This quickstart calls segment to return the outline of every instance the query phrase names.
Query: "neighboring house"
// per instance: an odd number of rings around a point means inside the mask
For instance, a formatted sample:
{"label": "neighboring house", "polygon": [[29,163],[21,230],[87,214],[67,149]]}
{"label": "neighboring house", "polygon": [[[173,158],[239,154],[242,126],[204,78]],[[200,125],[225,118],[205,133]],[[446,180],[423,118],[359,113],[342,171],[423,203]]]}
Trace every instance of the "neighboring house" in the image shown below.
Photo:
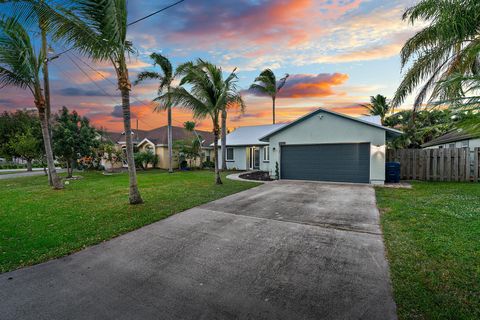
{"label": "neighboring house", "polygon": [[461,130],[454,130],[449,132],[422,145],[422,149],[436,149],[463,148],[469,148],[472,173],[473,174],[475,159],[475,149],[480,147],[480,137],[470,134],[466,133]]}
{"label": "neighboring house", "polygon": [[231,169],[247,170],[256,169],[268,171],[272,177],[276,176],[277,165],[280,179],[307,180],[383,184],[385,179],[385,157],[386,141],[403,134],[400,131],[382,126],[379,122],[378,117],[367,117],[355,118],[320,108],[290,123],[277,125],[242,127],[227,135],[227,166]]}
{"label": "neighboring house", "polygon": [[[164,169],[168,169],[169,165],[168,152],[168,137],[167,126],[157,128],[148,131],[142,130],[132,130],[132,134],[134,146],[138,151],[150,151],[158,155],[159,160],[156,167]],[[191,141],[198,138],[201,142],[202,150],[202,161],[213,161],[213,149],[210,145],[213,141],[213,135],[211,132],[196,130],[192,133],[184,128],[173,126],[172,131],[174,144],[177,141]],[[110,140],[122,148],[126,148],[125,133],[106,133]],[[174,149],[173,164],[173,168],[178,168],[178,154],[176,154]],[[193,163],[197,166],[200,166],[200,157]]]}
{"label": "neighboring house", "polygon": [[473,135],[464,132],[460,130],[453,130],[446,134],[432,140],[422,145],[422,148],[426,149],[449,148],[458,148],[469,147],[471,152],[478,147],[480,148],[480,137],[476,137]]}

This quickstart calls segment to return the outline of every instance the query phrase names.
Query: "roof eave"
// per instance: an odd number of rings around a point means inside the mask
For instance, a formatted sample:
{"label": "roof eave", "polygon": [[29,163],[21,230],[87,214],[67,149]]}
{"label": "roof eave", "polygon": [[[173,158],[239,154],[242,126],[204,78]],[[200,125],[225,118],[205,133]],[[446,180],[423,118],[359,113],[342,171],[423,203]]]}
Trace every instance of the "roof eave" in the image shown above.
{"label": "roof eave", "polygon": [[288,128],[306,120],[315,115],[321,112],[325,112],[334,115],[338,116],[367,125],[380,129],[384,130],[394,135],[400,136],[404,133],[398,130],[386,127],[360,119],[352,117],[329,110],[322,108],[318,108],[318,109],[280,128],[271,132],[258,140],[268,142],[270,137]]}

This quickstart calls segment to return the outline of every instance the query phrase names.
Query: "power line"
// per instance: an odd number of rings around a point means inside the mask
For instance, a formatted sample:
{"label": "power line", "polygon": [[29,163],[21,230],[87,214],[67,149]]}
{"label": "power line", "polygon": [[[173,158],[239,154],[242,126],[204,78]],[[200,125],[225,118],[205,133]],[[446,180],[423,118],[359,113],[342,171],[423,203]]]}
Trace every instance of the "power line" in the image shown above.
{"label": "power line", "polygon": [[137,23],[142,21],[154,15],[166,10],[179,4],[182,2],[186,1],[184,0],[180,0],[159,10],[156,11],[146,16],[136,20],[132,22],[127,24],[127,26],[130,26]]}
{"label": "power line", "polygon": [[[149,18],[150,17],[154,15],[169,9],[185,1],[186,0],[180,0],[176,2],[167,6],[139,19],[127,24],[127,26],[130,26]],[[76,47],[74,46],[61,52],[49,58],[47,58],[47,61],[51,61],[58,58],[62,55],[71,51],[72,50],[76,49]],[[98,40],[97,38],[97,42],[98,44]]]}

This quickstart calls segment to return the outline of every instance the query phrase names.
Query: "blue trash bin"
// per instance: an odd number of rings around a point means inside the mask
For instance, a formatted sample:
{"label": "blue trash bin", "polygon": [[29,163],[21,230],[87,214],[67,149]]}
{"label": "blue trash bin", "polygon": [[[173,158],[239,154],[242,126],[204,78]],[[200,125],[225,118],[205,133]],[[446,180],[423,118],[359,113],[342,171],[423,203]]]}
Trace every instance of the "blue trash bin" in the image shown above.
{"label": "blue trash bin", "polygon": [[386,165],[386,179],[385,179],[387,183],[399,183],[400,181],[400,163],[398,162],[387,162]]}

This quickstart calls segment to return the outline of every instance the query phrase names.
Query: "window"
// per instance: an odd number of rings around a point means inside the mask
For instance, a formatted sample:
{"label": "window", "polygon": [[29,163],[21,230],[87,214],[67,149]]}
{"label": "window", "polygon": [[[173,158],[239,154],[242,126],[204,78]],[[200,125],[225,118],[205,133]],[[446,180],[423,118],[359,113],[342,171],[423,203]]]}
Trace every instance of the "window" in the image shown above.
{"label": "window", "polygon": [[467,139],[466,141],[462,141],[462,147],[469,147],[469,142]]}
{"label": "window", "polygon": [[449,148],[455,148],[455,143],[451,143],[450,145],[449,143]]}
{"label": "window", "polygon": [[226,160],[229,161],[234,161],[234,148],[226,148]]}
{"label": "window", "polygon": [[269,160],[269,146],[265,146],[263,149],[263,160],[264,162],[268,162]]}

